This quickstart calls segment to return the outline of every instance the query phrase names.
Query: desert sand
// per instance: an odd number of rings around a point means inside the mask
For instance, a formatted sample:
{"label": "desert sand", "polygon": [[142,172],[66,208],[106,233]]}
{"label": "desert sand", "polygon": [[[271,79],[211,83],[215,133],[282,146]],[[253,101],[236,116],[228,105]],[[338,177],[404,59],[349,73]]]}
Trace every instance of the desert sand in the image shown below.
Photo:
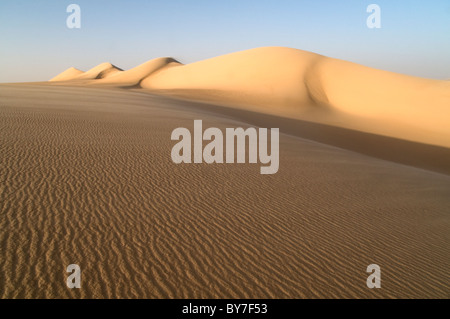
{"label": "desert sand", "polygon": [[[373,69],[299,50],[284,48],[259,48],[185,65],[171,58],[158,58],[126,71],[106,62],[86,72],[72,68],[45,83],[1,84],[0,89],[0,275],[0,297],[5,298],[410,298],[448,298],[450,294],[450,109],[450,82],[416,78]],[[191,128],[197,118],[210,127],[280,127],[280,168],[277,174],[262,176],[256,164],[174,164],[171,160],[171,131],[178,127]],[[82,289],[67,289],[65,268],[72,263],[80,265],[82,272]],[[382,269],[382,289],[367,289],[366,266],[376,263]]]}

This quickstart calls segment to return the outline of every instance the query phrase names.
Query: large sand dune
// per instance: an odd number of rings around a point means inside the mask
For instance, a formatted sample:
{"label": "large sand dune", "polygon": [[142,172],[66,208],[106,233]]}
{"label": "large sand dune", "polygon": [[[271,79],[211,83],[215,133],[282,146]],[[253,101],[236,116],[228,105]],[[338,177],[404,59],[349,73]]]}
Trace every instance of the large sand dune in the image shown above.
{"label": "large sand dune", "polygon": [[215,102],[272,114],[339,126],[402,139],[441,146],[450,147],[450,82],[418,78],[370,68],[360,65],[296,49],[277,47],[265,47],[230,54],[186,65],[181,64],[169,58],[162,58],[149,61],[131,70],[119,73],[105,79],[94,81],[89,84],[99,84],[112,83],[124,86],[132,86],[139,85],[144,88],[185,98]]}

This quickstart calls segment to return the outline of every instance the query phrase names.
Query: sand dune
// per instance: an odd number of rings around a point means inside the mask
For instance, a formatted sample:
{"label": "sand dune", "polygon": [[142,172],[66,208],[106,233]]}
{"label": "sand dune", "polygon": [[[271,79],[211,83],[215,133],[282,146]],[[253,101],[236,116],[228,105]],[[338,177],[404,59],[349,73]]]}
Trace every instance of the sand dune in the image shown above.
{"label": "sand dune", "polygon": [[80,70],[73,67],[70,68],[59,74],[50,80],[51,81],[65,81],[72,80],[78,76],[84,73],[84,72]]}
{"label": "sand dune", "polygon": [[[168,70],[144,79],[141,84],[143,88],[178,91],[180,96],[245,105],[250,109],[288,117],[311,120],[398,138],[450,147],[450,82],[423,79],[370,68],[341,60],[334,59],[295,49],[269,47],[235,53]],[[307,114],[321,112],[319,116],[311,117]]]}
{"label": "sand dune", "polygon": [[170,58],[163,58],[152,60],[130,70],[115,74],[107,78],[86,83],[92,85],[109,83],[124,86],[137,86],[162,94],[170,94],[180,97],[219,103],[260,112],[332,125],[423,143],[446,147],[450,147],[450,86],[450,82],[418,78],[370,68],[360,65],[296,49],[277,47],[265,47],[230,54],[186,65],[182,65]]}
{"label": "sand dune", "polygon": [[[303,108],[310,107],[313,101],[309,93],[308,85],[305,81],[305,74],[317,60],[321,59],[319,55],[299,50],[284,48],[260,48],[253,50],[238,52],[175,68],[170,69],[148,77],[142,81],[141,86],[145,88],[156,89],[179,89],[225,91],[239,97],[231,102],[248,102],[273,109],[280,114],[284,113],[286,108],[290,108],[293,112],[298,113]],[[238,100],[241,95],[244,101]]]}
{"label": "sand dune", "polygon": [[79,70],[72,67],[60,74],[50,80],[54,82],[59,81],[71,81],[86,80],[103,79],[124,71],[110,63],[106,62],[100,64],[85,72]]}
{"label": "sand dune", "polygon": [[94,83],[103,84],[108,83],[112,83],[120,85],[127,85],[131,86],[138,85],[143,79],[156,72],[169,68],[173,66],[182,65],[173,58],[157,58],[144,63],[132,69],[112,75],[112,76]]}
{"label": "sand dune", "polygon": [[113,75],[121,72],[122,70],[111,64],[112,63],[105,63],[99,64],[99,65],[87,71],[80,75],[73,79],[101,79],[109,77]]}

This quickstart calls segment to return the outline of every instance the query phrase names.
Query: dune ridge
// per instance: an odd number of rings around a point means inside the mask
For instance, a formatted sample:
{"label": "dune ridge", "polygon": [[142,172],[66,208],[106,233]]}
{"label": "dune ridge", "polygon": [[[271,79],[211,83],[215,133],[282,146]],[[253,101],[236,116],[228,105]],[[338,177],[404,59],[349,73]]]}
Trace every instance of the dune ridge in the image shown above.
{"label": "dune ridge", "polygon": [[76,77],[75,79],[101,79],[106,78],[115,74],[122,72],[123,70],[115,66],[108,62],[107,62],[99,64],[95,67]]}
{"label": "dune ridge", "polygon": [[[334,125],[397,138],[440,146],[450,147],[450,82],[414,77],[371,68],[353,63],[323,56],[315,53],[285,47],[264,47],[229,54],[186,65],[180,63],[172,58],[160,58],[151,60],[127,71],[119,72],[105,78],[84,82],[83,85],[96,85],[109,84],[125,87],[138,87],[162,94],[169,94],[184,98],[220,103],[270,114]],[[68,76],[63,73],[59,77],[67,81]],[[85,74],[77,77],[88,78]]]}
{"label": "dune ridge", "polygon": [[182,64],[172,58],[167,57],[161,58],[153,59],[142,64],[136,67],[129,70],[114,74],[110,77],[101,80],[95,83],[101,84],[110,83],[121,85],[125,85],[132,86],[139,85],[142,80],[158,71],[168,68],[172,66],[177,66]]}

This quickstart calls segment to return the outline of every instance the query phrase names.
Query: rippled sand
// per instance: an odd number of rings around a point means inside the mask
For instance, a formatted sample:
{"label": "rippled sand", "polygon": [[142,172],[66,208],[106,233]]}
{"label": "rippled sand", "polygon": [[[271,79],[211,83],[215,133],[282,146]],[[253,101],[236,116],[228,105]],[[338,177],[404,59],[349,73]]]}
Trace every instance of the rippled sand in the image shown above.
{"label": "rippled sand", "polygon": [[[224,114],[212,106],[209,110],[187,103],[138,91],[24,84],[0,86],[0,298],[324,298],[413,298],[448,298],[450,294],[450,176],[361,154],[287,134],[280,135],[280,171],[274,175],[259,175],[260,164],[180,165],[172,164],[170,133],[177,127],[193,128],[193,119],[203,119],[203,127],[229,127],[248,126],[238,112]],[[72,263],[80,265],[82,273],[82,289],[67,289],[65,268]],[[381,266],[382,289],[366,288],[366,266],[374,263]]]}

